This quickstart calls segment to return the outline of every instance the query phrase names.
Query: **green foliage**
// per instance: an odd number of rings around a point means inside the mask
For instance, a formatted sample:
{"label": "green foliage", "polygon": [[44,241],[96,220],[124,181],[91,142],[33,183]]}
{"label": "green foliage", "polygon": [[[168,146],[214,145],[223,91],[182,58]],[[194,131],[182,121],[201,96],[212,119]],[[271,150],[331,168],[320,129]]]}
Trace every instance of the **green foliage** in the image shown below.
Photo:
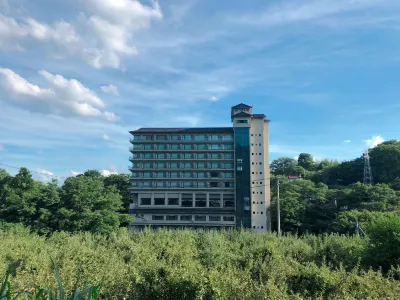
{"label": "green foliage", "polygon": [[302,167],[306,170],[308,171],[312,171],[315,170],[316,166],[316,165],[314,162],[313,157],[311,154],[307,153],[301,153],[298,158],[298,166]]}
{"label": "green foliage", "polygon": [[[128,189],[127,191],[126,175],[116,175],[109,179],[101,176],[100,172],[93,170],[87,171],[84,175],[68,178],[60,188],[56,181],[45,184],[39,181],[34,181],[28,169],[22,168],[15,176],[10,176],[4,171],[0,171],[0,221],[12,223],[21,223],[42,234],[49,234],[54,231],[60,230],[73,232],[82,231],[88,231],[108,234],[119,228],[123,224],[127,225],[130,220],[127,214]],[[125,207],[123,207],[121,199],[124,196]]]}
{"label": "green foliage", "polygon": [[[400,286],[394,276],[397,270],[384,276],[378,271],[369,270],[370,265],[366,258],[372,246],[366,238],[334,235],[306,235],[299,237],[292,235],[277,236],[272,233],[253,234],[247,231],[198,232],[188,231],[148,231],[132,234],[121,228],[110,236],[95,235],[88,233],[69,234],[59,232],[46,237],[10,229],[0,229],[1,246],[0,251],[0,274],[5,274],[10,262],[17,262],[13,274],[9,276],[7,288],[12,295],[24,291],[36,296],[42,290],[43,299],[57,299],[47,297],[51,294],[59,300],[63,294],[66,299],[86,290],[80,286],[95,287],[101,286],[98,297],[102,299],[353,299],[397,299],[400,292]],[[54,258],[54,265],[49,260],[49,256]]]}
{"label": "green foliage", "polygon": [[283,175],[287,176],[292,175],[299,175],[304,173],[304,168],[301,167],[297,165],[297,161],[294,159],[286,157],[282,157],[277,159],[273,161],[272,162],[270,166],[271,172],[274,175]]}
{"label": "green foliage", "polygon": [[373,224],[368,227],[368,236],[371,244],[368,250],[368,262],[376,268],[381,268],[385,271],[388,271],[392,266],[395,267],[400,266],[400,215],[390,215],[379,219]]}

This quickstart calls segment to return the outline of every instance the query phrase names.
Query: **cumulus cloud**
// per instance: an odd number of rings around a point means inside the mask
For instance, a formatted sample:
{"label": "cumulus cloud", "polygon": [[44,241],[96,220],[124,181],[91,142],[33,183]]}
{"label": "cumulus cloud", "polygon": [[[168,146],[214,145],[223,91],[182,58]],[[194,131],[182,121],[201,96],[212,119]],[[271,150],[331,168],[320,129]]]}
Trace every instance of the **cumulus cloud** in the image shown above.
{"label": "cumulus cloud", "polygon": [[376,135],[371,138],[372,139],[367,140],[363,140],[363,141],[367,147],[371,148],[375,147],[380,144],[384,142],[385,140],[380,135]]}
{"label": "cumulus cloud", "polygon": [[60,75],[55,75],[45,71],[39,71],[39,73],[48,83],[49,87],[43,88],[31,83],[10,69],[0,68],[0,87],[11,97],[6,97],[11,103],[21,106],[30,111],[53,115],[66,116],[86,117],[101,118],[109,121],[113,121],[117,120],[117,116],[110,112],[101,110],[106,105],[93,91],[83,86],[77,79],[67,79]]}
{"label": "cumulus cloud", "polygon": [[101,175],[107,177],[111,175],[118,174],[116,171],[104,170],[102,170],[100,171]]}
{"label": "cumulus cloud", "polygon": [[346,143],[350,143],[352,141],[350,140],[345,140],[342,142]]}
{"label": "cumulus cloud", "polygon": [[89,16],[82,13],[72,22],[61,21],[51,24],[44,23],[30,17],[19,21],[0,14],[0,49],[22,49],[21,42],[28,38],[56,45],[53,56],[60,58],[67,56],[80,58],[95,68],[110,67],[121,68],[121,57],[136,55],[138,51],[133,43],[133,33],[149,27],[152,21],[162,19],[162,13],[158,3],[154,2],[152,6],[146,6],[135,0],[84,0],[83,4]]}
{"label": "cumulus cloud", "polygon": [[215,96],[212,96],[208,98],[208,100],[214,102],[219,100],[219,98]]}
{"label": "cumulus cloud", "polygon": [[111,85],[103,86],[100,87],[103,92],[105,93],[109,93],[114,94],[114,95],[119,96],[119,92],[117,87],[115,85],[109,84]]}
{"label": "cumulus cloud", "polygon": [[35,177],[36,177],[41,181],[47,183],[45,182],[50,182],[53,178],[54,177],[54,173],[50,171],[43,169],[37,168],[39,169],[36,169]]}
{"label": "cumulus cloud", "polygon": [[75,170],[70,170],[69,174],[74,177],[79,175],[84,174],[82,172],[74,171]]}

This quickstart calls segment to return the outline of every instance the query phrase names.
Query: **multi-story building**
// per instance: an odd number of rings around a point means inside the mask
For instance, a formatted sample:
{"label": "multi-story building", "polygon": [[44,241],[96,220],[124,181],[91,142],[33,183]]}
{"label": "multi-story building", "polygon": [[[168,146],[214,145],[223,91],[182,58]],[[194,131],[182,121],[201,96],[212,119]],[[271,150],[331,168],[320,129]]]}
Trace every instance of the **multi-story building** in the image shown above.
{"label": "multi-story building", "polygon": [[134,230],[141,229],[149,225],[156,227],[240,227],[251,228],[256,232],[270,229],[270,182],[268,140],[268,121],[263,114],[253,114],[251,105],[239,104],[231,108],[231,117],[234,127],[201,128],[142,128],[129,132],[134,136],[131,140],[132,163],[131,190],[133,200],[130,211],[134,220],[132,224]]}

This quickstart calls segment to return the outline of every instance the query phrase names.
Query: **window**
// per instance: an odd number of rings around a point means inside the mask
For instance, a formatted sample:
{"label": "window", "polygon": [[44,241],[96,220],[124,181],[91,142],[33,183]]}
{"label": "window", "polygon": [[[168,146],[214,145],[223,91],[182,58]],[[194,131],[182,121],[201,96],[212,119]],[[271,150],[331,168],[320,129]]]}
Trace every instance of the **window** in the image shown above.
{"label": "window", "polygon": [[156,135],[156,140],[167,140],[167,136],[165,135]]}
{"label": "window", "polygon": [[168,194],[168,205],[179,205],[179,194]]}
{"label": "window", "polygon": [[143,136],[138,135],[134,135],[133,138],[133,140],[142,140],[143,138]]}
{"label": "window", "polygon": [[170,172],[169,175],[170,178],[178,178],[179,177],[178,172]]}
{"label": "window", "polygon": [[259,173],[262,175],[262,172]]}
{"label": "window", "polygon": [[165,220],[164,219],[164,215],[152,215],[152,220],[157,221]]}
{"label": "window", "polygon": [[212,153],[211,155],[211,159],[219,159],[220,158],[220,154],[218,153]]}
{"label": "window", "polygon": [[202,188],[207,187],[206,182],[196,182],[198,188]]}
{"label": "window", "polygon": [[170,138],[170,140],[174,140],[175,141],[180,140],[180,136],[178,135],[171,135]]}
{"label": "window", "polygon": [[220,145],[216,144],[212,144],[210,148],[212,150],[219,150],[221,148]]}
{"label": "window", "polygon": [[232,194],[223,194],[223,207],[233,207],[235,206],[234,199],[234,195]]}
{"label": "window", "polygon": [[180,218],[181,221],[192,221],[192,215],[181,215]]}
{"label": "window", "polygon": [[193,177],[193,173],[191,172],[183,172],[183,178],[192,178]]}
{"label": "window", "polygon": [[152,183],[150,182],[142,182],[142,186],[145,187],[151,187],[152,185]]}
{"label": "window", "polygon": [[178,153],[171,153],[169,156],[170,159],[179,159],[180,158],[180,154]]}
{"label": "window", "polygon": [[159,153],[157,156],[158,159],[166,159],[166,154],[164,153]]}
{"label": "window", "polygon": [[207,168],[206,163],[198,163],[197,166],[197,168],[202,169],[203,169]]}
{"label": "window", "polygon": [[155,194],[154,197],[154,205],[165,205],[165,194]]}
{"label": "window", "polygon": [[200,144],[198,145],[197,146],[197,150],[207,150],[208,149],[208,145],[206,144]]}
{"label": "window", "polygon": [[195,140],[202,141],[203,141],[207,140],[207,135],[197,135],[199,136],[195,136]]}
{"label": "window", "polygon": [[261,192],[260,190],[260,194],[263,194],[262,190]]}
{"label": "window", "polygon": [[140,201],[140,205],[151,205],[151,194],[145,194],[141,195]]}
{"label": "window", "polygon": [[185,140],[194,140],[194,136],[190,135],[184,135],[183,138]]}
{"label": "window", "polygon": [[201,215],[195,215],[195,221],[201,222],[202,221],[206,221],[206,216],[204,215],[205,216]]}
{"label": "window", "polygon": [[143,168],[147,169],[152,168],[152,163],[144,163],[143,166]]}
{"label": "window", "polygon": [[261,146],[261,143],[259,143],[259,146]]}
{"label": "window", "polygon": [[193,168],[193,163],[184,163],[183,166],[183,168],[188,168],[186,169]]}
{"label": "window", "polygon": [[209,221],[214,222],[220,222],[221,220],[221,216],[209,216]]}
{"label": "window", "polygon": [[170,149],[173,150],[180,150],[180,145],[178,144],[171,144]]}
{"label": "window", "polygon": [[165,144],[159,144],[158,146],[157,144],[157,149],[160,150],[166,150],[167,149],[167,145]]}
{"label": "window", "polygon": [[233,173],[229,172],[224,174],[225,176],[223,177],[228,178],[233,178]]}
{"label": "window", "polygon": [[205,194],[197,194],[196,192],[195,202],[195,206],[198,207],[206,207],[206,199],[207,195]]}
{"label": "window", "polygon": [[229,188],[233,187],[233,183],[231,182],[225,182],[224,184],[225,188]]}
{"label": "window", "polygon": [[174,169],[178,168],[178,163],[170,163],[169,166],[169,168]]}
{"label": "window", "polygon": [[152,177],[152,173],[148,172],[143,172],[142,175],[143,173],[143,178],[151,178]]}
{"label": "window", "polygon": [[235,220],[234,216],[224,216],[223,219],[224,222],[233,222]]}
{"label": "window", "polygon": [[261,229],[263,229],[263,226],[261,226]]}
{"label": "window", "polygon": [[261,136],[261,134],[258,135]]}
{"label": "window", "polygon": [[225,169],[233,169],[233,163],[225,163],[224,166]]}
{"label": "window", "polygon": [[166,166],[166,164],[164,163],[157,163],[156,168],[160,169],[164,169]]}
{"label": "window", "polygon": [[224,147],[225,150],[232,150],[233,149],[233,145],[229,144],[226,144]]}
{"label": "window", "polygon": [[209,197],[209,207],[221,207],[221,194],[210,194]]}
{"label": "window", "polygon": [[144,136],[144,139],[147,140],[153,140],[154,138],[154,136],[152,135],[148,135]]}
{"label": "window", "polygon": [[253,134],[250,135],[253,136]]}
{"label": "window", "polygon": [[180,186],[180,182],[168,182],[168,186],[170,187],[174,187],[179,188]]}
{"label": "window", "polygon": [[145,159],[152,159],[154,157],[153,153],[145,153],[144,156]]}
{"label": "window", "polygon": [[217,135],[211,135],[211,139],[212,141],[216,141],[220,140],[220,137]]}
{"label": "window", "polygon": [[250,198],[248,197],[244,197],[244,210],[248,210],[246,211],[250,210]]}
{"label": "window", "polygon": [[184,155],[184,159],[192,159],[193,158],[193,154],[189,153],[185,153]]}
{"label": "window", "polygon": [[248,120],[236,120],[236,123],[241,124],[248,124]]}
{"label": "window", "polygon": [[233,140],[233,136],[231,135],[223,135],[222,138],[222,140],[227,141],[232,141]]}
{"label": "window", "polygon": [[217,172],[210,172],[210,176],[211,178],[215,178],[219,177],[219,173]]}
{"label": "window", "polygon": [[184,150],[192,150],[193,149],[193,145],[189,144],[185,144],[184,146]]}
{"label": "window", "polygon": [[224,156],[225,159],[233,159],[233,154],[231,153],[225,153]]}
{"label": "window", "polygon": [[211,163],[210,166],[210,168],[215,169],[219,169],[219,163]]}
{"label": "window", "polygon": [[139,173],[137,172],[132,172],[131,175],[131,177],[135,178],[139,177]]}
{"label": "window", "polygon": [[183,193],[182,196],[182,207],[192,207],[193,205],[193,194],[189,193]]}
{"label": "window", "polygon": [[157,172],[156,175],[157,178],[164,178],[165,176],[164,172]]}
{"label": "window", "polygon": [[167,221],[177,221],[178,220],[178,216],[176,215],[167,215],[166,218]]}
{"label": "window", "polygon": [[198,172],[197,174],[197,178],[206,178],[207,177],[207,173],[202,172]]}
{"label": "window", "polygon": [[262,155],[262,153],[259,153],[259,155]]}
{"label": "window", "polygon": [[260,213],[263,214],[263,212]]}
{"label": "window", "polygon": [[207,157],[205,153],[198,153],[197,155],[197,159],[206,159]]}
{"label": "window", "polygon": [[217,182],[210,182],[210,187],[213,188],[218,188],[219,187],[219,183]]}
{"label": "window", "polygon": [[187,181],[183,183],[183,187],[188,188],[188,187],[192,187],[193,186],[192,182],[187,182]]}
{"label": "window", "polygon": [[258,163],[261,165],[262,165],[262,162]]}

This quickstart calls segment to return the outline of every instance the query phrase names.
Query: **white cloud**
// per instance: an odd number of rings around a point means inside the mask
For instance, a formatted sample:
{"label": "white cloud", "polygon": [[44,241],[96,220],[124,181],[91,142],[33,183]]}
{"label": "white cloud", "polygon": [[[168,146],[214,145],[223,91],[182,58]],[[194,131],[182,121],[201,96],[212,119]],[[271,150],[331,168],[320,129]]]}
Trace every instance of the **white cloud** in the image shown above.
{"label": "white cloud", "polygon": [[110,121],[114,121],[118,119],[113,113],[101,110],[105,105],[103,101],[91,90],[83,86],[80,82],[75,79],[67,79],[60,75],[54,75],[46,71],[40,71],[39,75],[46,79],[50,87],[48,88],[42,88],[29,82],[18,74],[9,69],[0,68],[0,86],[12,97],[6,97],[12,104],[16,104],[30,111],[53,115],[66,116],[91,117],[100,118]]}
{"label": "white cloud", "polygon": [[236,18],[235,22],[252,25],[269,26],[284,25],[299,22],[322,21],[329,17],[341,14],[349,13],[357,11],[362,11],[369,8],[381,8],[386,6],[390,8],[399,3],[392,0],[337,0],[333,1],[329,0],[314,0],[310,1],[286,1],[277,5],[270,6],[262,12],[258,12],[244,15]]}
{"label": "white cloud", "polygon": [[371,148],[375,147],[380,144],[384,142],[386,140],[379,135],[375,135],[377,136],[373,136],[371,139],[367,140],[363,140],[363,141],[367,147]]}
{"label": "white cloud", "polygon": [[116,171],[104,170],[102,170],[100,171],[101,175],[107,177],[111,175],[118,174]]}
{"label": "white cloud", "polygon": [[350,143],[352,141],[350,140],[345,140],[342,142],[346,143]]}
{"label": "white cloud", "polygon": [[207,99],[210,101],[215,102],[219,100],[219,98],[215,96],[212,96]]}
{"label": "white cloud", "polygon": [[117,87],[115,85],[109,84],[111,85],[103,86],[100,87],[103,92],[105,93],[109,93],[114,94],[114,95],[119,96],[119,92]]}
{"label": "white cloud", "polygon": [[74,177],[79,175],[84,174],[82,172],[74,171],[75,170],[70,170],[70,175]]}
{"label": "white cloud", "polygon": [[50,171],[43,169],[38,168],[37,170],[36,168],[36,173],[34,173],[34,177],[41,181],[45,183],[50,182],[54,177],[54,173]]}
{"label": "white cloud", "polygon": [[110,140],[110,138],[107,134],[103,134],[103,139],[106,140]]}

